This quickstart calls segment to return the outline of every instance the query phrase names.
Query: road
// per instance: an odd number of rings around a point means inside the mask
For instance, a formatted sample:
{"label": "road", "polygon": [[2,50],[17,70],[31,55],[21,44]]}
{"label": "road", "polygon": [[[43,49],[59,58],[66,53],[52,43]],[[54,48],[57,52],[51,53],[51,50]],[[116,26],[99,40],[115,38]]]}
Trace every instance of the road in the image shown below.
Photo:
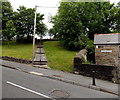
{"label": "road", "polygon": [[44,77],[34,75],[26,73],[16,70],[8,68],[2,67],[1,65],[2,69],[2,95],[3,97],[1,98],[50,98],[48,99],[55,98],[64,98],[62,97],[69,98],[117,98],[118,96],[111,94],[102,92],[80,86],[73,85],[68,83],[66,83],[59,81],[51,79]]}

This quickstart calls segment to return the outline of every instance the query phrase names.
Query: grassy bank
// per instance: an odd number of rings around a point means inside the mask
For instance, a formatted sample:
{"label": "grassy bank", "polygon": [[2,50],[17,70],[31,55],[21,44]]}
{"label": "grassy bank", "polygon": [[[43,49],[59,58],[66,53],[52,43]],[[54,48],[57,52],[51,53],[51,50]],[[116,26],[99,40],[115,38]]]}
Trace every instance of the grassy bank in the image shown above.
{"label": "grassy bank", "polygon": [[30,60],[31,60],[32,56],[32,44],[21,44],[14,42],[16,41],[11,41],[9,44],[9,46],[7,42],[3,42],[2,49],[2,56],[7,56],[19,58]]}
{"label": "grassy bank", "polygon": [[70,72],[73,71],[73,61],[74,57],[77,52],[75,51],[71,51],[67,50],[60,45],[59,41],[47,41],[49,42],[44,42],[44,50],[45,50],[49,65],[51,68],[59,70],[66,71]]}
{"label": "grassy bank", "polygon": [[[60,45],[59,41],[46,41],[48,42],[44,42],[44,50],[45,50],[48,61],[49,66],[54,69],[59,70],[70,72],[73,71],[73,61],[74,57],[77,52],[73,51],[71,51],[67,50]],[[7,42],[3,42],[2,49],[2,56],[7,56],[19,58],[30,60],[31,60],[32,56],[32,44],[19,44],[14,41],[11,41],[8,47],[8,43]],[[0,47],[1,49],[1,45]]]}

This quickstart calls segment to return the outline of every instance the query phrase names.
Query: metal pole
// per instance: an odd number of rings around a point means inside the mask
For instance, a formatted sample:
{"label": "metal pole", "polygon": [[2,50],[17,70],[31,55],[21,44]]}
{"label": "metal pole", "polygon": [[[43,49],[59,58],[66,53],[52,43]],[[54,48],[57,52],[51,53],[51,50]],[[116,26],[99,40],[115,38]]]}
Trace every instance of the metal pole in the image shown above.
{"label": "metal pole", "polygon": [[37,6],[35,6],[35,13],[34,24],[34,28],[33,39],[33,43],[32,56],[32,65],[34,60],[35,55],[35,51],[34,53],[35,49],[35,39],[36,27],[36,14]]}
{"label": "metal pole", "polygon": [[95,81],[95,71],[92,71],[93,75],[93,84],[91,84],[96,86]]}

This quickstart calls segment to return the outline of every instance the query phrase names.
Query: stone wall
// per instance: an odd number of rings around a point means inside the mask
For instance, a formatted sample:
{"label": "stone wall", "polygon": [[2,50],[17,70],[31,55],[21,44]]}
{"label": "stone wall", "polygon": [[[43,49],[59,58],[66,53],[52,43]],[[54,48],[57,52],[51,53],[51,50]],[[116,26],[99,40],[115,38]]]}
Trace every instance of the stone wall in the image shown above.
{"label": "stone wall", "polygon": [[74,72],[78,72],[78,73],[86,76],[90,76],[91,78],[92,74],[92,71],[95,71],[95,77],[100,79],[107,80],[113,82],[118,83],[118,68],[116,67],[103,65],[99,65],[91,64],[93,65],[89,64],[83,64],[81,63],[81,59],[78,57],[74,57]]}
{"label": "stone wall", "polygon": [[120,45],[97,45],[95,49],[95,54],[96,64],[105,65],[118,67],[119,66],[120,54],[119,56],[120,50]]}
{"label": "stone wall", "polygon": [[17,58],[13,57],[4,56],[0,56],[0,59],[11,61],[18,62],[18,63],[31,64],[32,62],[32,61],[24,59]]}

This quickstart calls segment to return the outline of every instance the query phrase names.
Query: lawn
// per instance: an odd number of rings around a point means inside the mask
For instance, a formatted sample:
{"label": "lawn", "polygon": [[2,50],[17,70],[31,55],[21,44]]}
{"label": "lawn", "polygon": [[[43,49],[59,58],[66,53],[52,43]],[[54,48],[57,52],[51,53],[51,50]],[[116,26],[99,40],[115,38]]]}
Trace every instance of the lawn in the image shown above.
{"label": "lawn", "polygon": [[3,42],[2,49],[2,56],[7,56],[19,58],[30,60],[31,60],[32,56],[32,44],[24,44],[16,43],[15,41],[11,41],[9,47],[7,42]]}
{"label": "lawn", "polygon": [[61,46],[59,41],[46,41],[48,42],[44,42],[44,50],[45,50],[48,61],[49,66],[54,69],[65,71],[72,72],[73,70],[73,61],[75,54],[76,56],[77,51],[70,51]]}
{"label": "lawn", "polygon": [[[65,71],[70,72],[74,71],[73,70],[73,61],[74,57],[77,52],[78,51],[70,51],[61,46],[59,41],[47,41],[45,42],[44,43],[44,48],[46,55],[46,56],[48,60],[48,65],[53,69]],[[9,48],[8,45],[6,42],[3,42],[2,49],[2,56],[7,56],[19,58],[30,60],[31,60],[32,56],[32,44],[19,44],[13,41],[11,41],[10,44]],[[0,47],[1,49],[1,45]]]}

